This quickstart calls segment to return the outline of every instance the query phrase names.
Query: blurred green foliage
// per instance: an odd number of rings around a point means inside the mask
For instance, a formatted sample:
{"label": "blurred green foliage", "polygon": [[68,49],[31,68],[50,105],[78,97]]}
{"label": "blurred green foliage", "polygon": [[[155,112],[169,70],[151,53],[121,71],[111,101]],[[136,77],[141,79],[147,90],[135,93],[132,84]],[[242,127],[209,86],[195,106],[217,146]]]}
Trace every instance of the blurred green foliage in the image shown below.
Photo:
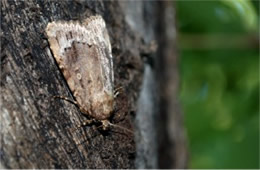
{"label": "blurred green foliage", "polygon": [[179,40],[181,87],[180,98],[185,116],[185,122],[187,129],[189,141],[190,159],[189,168],[247,168],[259,168],[259,48],[259,1],[239,0],[191,1],[179,0],[175,2],[177,13],[177,25],[179,32]]}

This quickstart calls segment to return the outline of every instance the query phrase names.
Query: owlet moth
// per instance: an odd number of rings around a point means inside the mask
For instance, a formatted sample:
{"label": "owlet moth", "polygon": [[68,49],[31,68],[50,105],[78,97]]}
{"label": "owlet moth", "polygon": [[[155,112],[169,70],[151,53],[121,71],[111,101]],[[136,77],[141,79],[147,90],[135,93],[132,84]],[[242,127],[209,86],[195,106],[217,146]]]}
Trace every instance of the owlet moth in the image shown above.
{"label": "owlet moth", "polygon": [[68,85],[74,96],[76,101],[74,103],[78,105],[82,113],[86,114],[96,120],[102,122],[104,128],[108,127],[109,125],[116,126],[108,121],[108,119],[112,114],[114,107],[114,78],[111,46],[107,29],[104,21],[101,16],[91,16],[81,23],[74,21],[67,21],[69,22],[62,21],[52,22],[47,25],[46,30],[50,47],[56,61],[66,80]]}

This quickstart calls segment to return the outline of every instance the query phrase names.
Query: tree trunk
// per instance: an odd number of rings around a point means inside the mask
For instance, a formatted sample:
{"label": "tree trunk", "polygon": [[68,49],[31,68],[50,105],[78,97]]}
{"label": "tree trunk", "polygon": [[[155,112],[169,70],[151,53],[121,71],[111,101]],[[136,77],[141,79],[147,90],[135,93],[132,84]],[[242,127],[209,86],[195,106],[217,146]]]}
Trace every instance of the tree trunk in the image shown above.
{"label": "tree trunk", "polygon": [[[14,1],[1,0],[1,99],[0,103],[1,111],[1,149],[0,153],[1,159],[1,168],[185,168],[187,159],[185,137],[181,119],[181,113],[177,102],[178,78],[176,50],[175,46],[176,36],[174,12],[172,2],[106,1]],[[104,18],[110,37],[114,65],[115,87],[122,86],[123,90],[116,99],[115,114],[109,119],[112,123],[134,131],[135,135],[128,134],[119,129],[112,127],[106,131],[102,131],[96,124],[84,126],[75,130],[86,118],[75,105],[61,100],[52,100],[53,96],[58,95],[73,98],[72,94],[54,59],[49,53],[50,49],[45,32],[45,28],[49,22],[60,20],[83,20],[88,17],[98,14]],[[156,50],[154,43],[159,46]]]}

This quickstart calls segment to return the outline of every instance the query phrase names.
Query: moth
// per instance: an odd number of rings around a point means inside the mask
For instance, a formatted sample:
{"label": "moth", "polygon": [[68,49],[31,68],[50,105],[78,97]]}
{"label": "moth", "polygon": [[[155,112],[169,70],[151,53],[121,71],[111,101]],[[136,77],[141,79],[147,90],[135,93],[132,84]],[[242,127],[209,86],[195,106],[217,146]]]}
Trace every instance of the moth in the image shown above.
{"label": "moth", "polygon": [[65,97],[58,97],[70,101],[80,108],[81,112],[89,116],[93,119],[86,122],[85,124],[95,121],[101,121],[103,129],[107,129],[110,126],[120,127],[109,122],[108,119],[114,111],[114,81],[113,64],[111,46],[109,37],[105,22],[101,16],[97,15],[98,16],[92,16],[86,19],[82,23],[75,21],[57,21],[49,23],[46,28],[46,32],[51,49],[55,59],[66,80],[69,87],[75,99],[75,102]]}

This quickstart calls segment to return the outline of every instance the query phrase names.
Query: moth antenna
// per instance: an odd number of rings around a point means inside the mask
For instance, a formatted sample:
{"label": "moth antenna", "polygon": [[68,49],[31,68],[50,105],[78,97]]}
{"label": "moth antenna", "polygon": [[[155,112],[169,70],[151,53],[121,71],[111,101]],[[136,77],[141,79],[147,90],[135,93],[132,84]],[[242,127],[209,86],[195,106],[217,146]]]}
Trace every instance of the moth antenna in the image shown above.
{"label": "moth antenna", "polygon": [[124,130],[133,135],[134,135],[134,132],[133,131],[118,125],[113,124],[109,122],[108,123],[109,127],[110,126]]}
{"label": "moth antenna", "polygon": [[89,120],[85,120],[82,124],[77,125],[75,128],[72,128],[72,132],[73,132],[85,126],[87,126],[95,122],[95,120],[93,119],[87,119]]}
{"label": "moth antenna", "polygon": [[52,96],[52,99],[59,99],[67,101],[77,106],[79,106],[78,102],[74,100],[71,100],[70,98],[63,96]]}

